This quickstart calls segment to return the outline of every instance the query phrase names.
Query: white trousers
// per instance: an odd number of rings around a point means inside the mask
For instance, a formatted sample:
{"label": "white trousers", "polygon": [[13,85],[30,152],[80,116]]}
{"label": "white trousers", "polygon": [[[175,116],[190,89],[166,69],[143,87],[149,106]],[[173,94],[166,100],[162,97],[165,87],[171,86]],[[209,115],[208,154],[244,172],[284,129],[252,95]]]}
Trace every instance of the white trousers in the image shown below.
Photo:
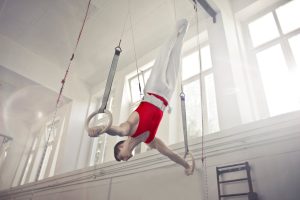
{"label": "white trousers", "polygon": [[153,93],[158,95],[164,98],[169,102],[175,89],[180,68],[181,64],[181,52],[183,43],[183,39],[188,27],[188,22],[186,19],[182,19],[177,22],[175,30],[172,34],[169,40],[165,44],[162,48],[158,57],[155,61],[151,74],[147,82],[144,90],[144,94],[149,93]]}

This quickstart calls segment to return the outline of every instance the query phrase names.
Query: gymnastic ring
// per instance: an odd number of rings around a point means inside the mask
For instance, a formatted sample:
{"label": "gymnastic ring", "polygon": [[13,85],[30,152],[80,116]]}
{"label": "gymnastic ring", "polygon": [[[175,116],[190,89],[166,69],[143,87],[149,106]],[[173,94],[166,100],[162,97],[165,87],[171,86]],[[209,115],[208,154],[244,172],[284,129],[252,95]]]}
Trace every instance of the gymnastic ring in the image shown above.
{"label": "gymnastic ring", "polygon": [[[105,125],[105,127],[101,132],[100,131],[98,136],[103,133],[107,132],[107,130],[111,127],[113,120],[112,114],[109,110],[105,109],[104,112],[108,117],[108,123],[106,127]],[[101,114],[103,112],[96,111],[92,113],[88,116],[88,117],[85,123],[85,128],[88,133],[90,128],[89,126],[91,119],[97,115],[97,114]]]}
{"label": "gymnastic ring", "polygon": [[190,157],[192,162],[191,165],[192,169],[191,174],[193,174],[195,167],[195,160],[193,155],[189,150],[187,153],[186,151],[184,155],[184,159],[187,163],[187,158]]}

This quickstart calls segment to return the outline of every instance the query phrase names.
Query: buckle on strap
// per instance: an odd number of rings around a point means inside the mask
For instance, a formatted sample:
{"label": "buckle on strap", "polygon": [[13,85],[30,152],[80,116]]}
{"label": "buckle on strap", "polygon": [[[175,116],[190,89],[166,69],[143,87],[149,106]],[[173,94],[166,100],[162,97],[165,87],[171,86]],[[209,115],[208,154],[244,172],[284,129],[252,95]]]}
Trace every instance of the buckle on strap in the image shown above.
{"label": "buckle on strap", "polygon": [[163,112],[166,107],[163,101],[162,101],[156,97],[152,95],[148,95],[148,94],[144,96],[142,102],[146,102],[150,103],[154,105],[161,110],[162,110]]}

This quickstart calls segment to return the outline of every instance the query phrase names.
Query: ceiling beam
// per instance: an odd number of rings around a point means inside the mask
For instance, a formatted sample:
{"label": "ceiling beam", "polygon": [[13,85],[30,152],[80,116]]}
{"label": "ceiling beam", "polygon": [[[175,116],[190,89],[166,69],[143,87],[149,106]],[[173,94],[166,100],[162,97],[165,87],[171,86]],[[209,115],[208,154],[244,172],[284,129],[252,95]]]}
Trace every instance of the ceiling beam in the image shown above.
{"label": "ceiling beam", "polygon": [[216,23],[216,17],[217,13],[206,0],[193,0],[195,6],[196,4],[197,6],[197,1],[205,11],[213,18],[213,22]]}

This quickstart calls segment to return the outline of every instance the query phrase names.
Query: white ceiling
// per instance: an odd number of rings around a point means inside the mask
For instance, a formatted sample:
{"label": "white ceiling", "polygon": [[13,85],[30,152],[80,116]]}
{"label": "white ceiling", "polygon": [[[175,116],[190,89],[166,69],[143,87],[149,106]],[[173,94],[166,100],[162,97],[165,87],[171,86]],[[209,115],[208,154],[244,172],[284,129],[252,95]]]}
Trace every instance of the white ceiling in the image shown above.
{"label": "white ceiling", "polygon": [[[130,20],[126,17],[129,8],[131,15],[135,45],[137,57],[141,57],[151,50],[159,46],[165,39],[170,32],[174,24],[174,4],[176,8],[176,17],[180,18],[184,17],[190,19],[194,11],[190,0],[93,0],[89,12],[88,19],[75,56],[74,63],[71,70],[79,77],[87,83],[92,86],[104,80],[106,76],[114,52],[114,48],[119,41],[124,24],[126,24],[122,45],[123,52],[120,59],[120,66],[126,66],[134,61],[133,43],[131,37]],[[12,39],[31,51],[56,64],[65,70],[78,36],[89,0],[0,0],[0,34]],[[206,12],[202,11],[201,16],[207,18]]]}
{"label": "white ceiling", "polygon": [[[106,79],[115,48],[118,43],[125,23],[125,29],[121,44],[123,51],[119,63],[119,70],[134,62],[134,56],[132,36],[133,31],[135,46],[137,57],[141,57],[150,51],[160,46],[170,33],[174,25],[175,13],[177,19],[184,18],[191,19],[194,14],[193,7],[190,0],[92,0],[87,22],[80,41],[71,70],[81,79],[92,87]],[[0,0],[0,34],[18,43],[25,48],[66,70],[67,65],[70,58],[78,36],[89,0]],[[4,134],[23,123],[29,126],[37,120],[37,113],[42,112],[45,116],[54,110],[57,95],[58,94],[0,65],[0,131]],[[208,18],[207,14],[202,9],[199,18]],[[63,97],[63,103],[68,103],[69,99]],[[130,24],[129,15],[132,20],[132,30]],[[177,10],[174,12],[174,5]],[[130,15],[127,14],[130,9]]]}

